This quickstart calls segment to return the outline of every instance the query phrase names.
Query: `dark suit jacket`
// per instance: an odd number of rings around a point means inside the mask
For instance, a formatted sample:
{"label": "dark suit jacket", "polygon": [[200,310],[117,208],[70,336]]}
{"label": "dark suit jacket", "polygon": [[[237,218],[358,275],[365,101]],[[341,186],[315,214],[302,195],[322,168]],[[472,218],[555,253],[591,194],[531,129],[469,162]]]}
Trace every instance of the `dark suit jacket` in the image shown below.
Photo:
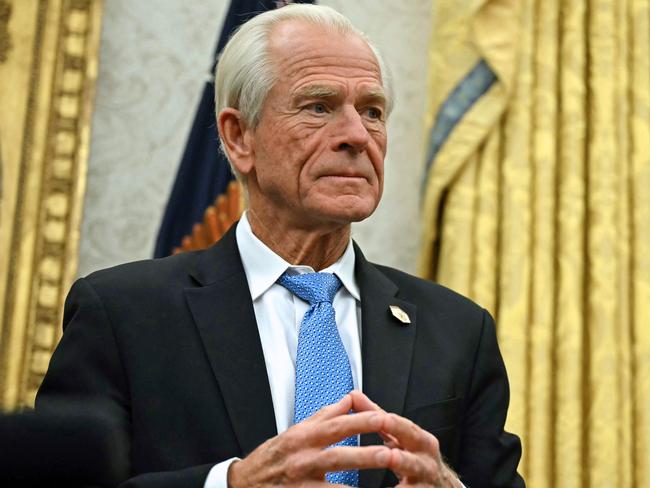
{"label": "dark suit jacket", "polygon": [[[94,273],[75,283],[66,301],[63,338],[55,352],[37,398],[37,410],[47,408],[49,399],[61,394],[99,396],[111,404],[115,415],[130,439],[131,478],[123,486],[201,486],[214,463],[236,456],[242,457],[276,433],[273,406],[250,293],[236,243],[234,228],[210,249],[158,260],[133,263]],[[507,376],[497,344],[494,323],[486,311],[450,290],[390,268],[372,265],[356,247],[356,276],[361,290],[363,392],[386,410],[406,416],[437,436],[444,457],[469,487],[523,487],[523,482],[516,472],[521,450],[518,438],[502,431],[509,399]],[[389,471],[361,471],[361,487],[391,486],[398,483]],[[388,305],[397,305],[408,313],[413,323],[405,326],[391,315]],[[362,444],[380,443],[378,435],[362,435]]]}

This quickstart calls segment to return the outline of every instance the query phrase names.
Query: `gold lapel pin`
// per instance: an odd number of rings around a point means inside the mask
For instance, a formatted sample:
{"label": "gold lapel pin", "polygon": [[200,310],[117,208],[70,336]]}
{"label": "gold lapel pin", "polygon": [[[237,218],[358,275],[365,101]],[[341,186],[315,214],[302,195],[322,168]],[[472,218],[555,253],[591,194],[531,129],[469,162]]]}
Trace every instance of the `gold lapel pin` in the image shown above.
{"label": "gold lapel pin", "polygon": [[391,312],[394,317],[405,325],[410,324],[411,322],[409,315],[402,309],[398,306],[394,305],[390,305],[389,307]]}

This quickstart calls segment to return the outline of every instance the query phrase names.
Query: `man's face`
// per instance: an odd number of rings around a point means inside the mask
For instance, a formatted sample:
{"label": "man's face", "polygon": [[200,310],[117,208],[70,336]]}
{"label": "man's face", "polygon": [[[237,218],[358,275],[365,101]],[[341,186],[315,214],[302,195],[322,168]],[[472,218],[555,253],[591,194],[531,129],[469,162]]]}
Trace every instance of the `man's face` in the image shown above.
{"label": "man's face", "polygon": [[272,33],[269,45],[271,58],[280,77],[269,93],[263,107],[259,124],[251,134],[252,168],[248,177],[251,210],[269,212],[279,221],[307,228],[345,224],[367,218],[378,205],[383,190],[383,165],[386,149],[386,103],[379,66],[373,53],[364,41],[355,36],[342,36],[305,23],[292,21],[279,24]]}

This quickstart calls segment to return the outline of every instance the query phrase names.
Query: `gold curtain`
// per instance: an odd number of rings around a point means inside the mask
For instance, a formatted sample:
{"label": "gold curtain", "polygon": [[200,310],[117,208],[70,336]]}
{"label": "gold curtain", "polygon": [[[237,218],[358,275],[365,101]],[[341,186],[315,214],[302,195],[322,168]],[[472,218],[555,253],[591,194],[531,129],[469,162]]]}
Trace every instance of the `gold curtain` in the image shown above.
{"label": "gold curtain", "polygon": [[650,0],[438,0],[430,52],[431,142],[423,201],[424,234],[420,273],[468,295],[490,310],[497,319],[499,339],[511,380],[511,404],[507,428],[523,437],[524,454],[520,468],[531,488],[650,487]]}
{"label": "gold curtain", "polygon": [[0,0],[0,409],[8,410],[31,405],[59,338],[63,300],[76,274],[77,252],[89,143],[90,122],[97,66],[102,0]]}

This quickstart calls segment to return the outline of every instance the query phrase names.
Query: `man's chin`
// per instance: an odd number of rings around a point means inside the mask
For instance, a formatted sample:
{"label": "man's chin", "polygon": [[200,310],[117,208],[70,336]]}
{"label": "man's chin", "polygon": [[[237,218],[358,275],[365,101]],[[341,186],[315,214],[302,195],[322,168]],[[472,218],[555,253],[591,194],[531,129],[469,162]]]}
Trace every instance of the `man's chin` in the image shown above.
{"label": "man's chin", "polygon": [[348,224],[362,221],[369,217],[375,210],[376,206],[367,205],[369,206],[353,206],[333,209],[326,211],[322,209],[318,212],[323,220],[334,222],[341,224]]}
{"label": "man's chin", "polygon": [[365,192],[360,192],[356,194],[351,193],[337,194],[322,194],[315,198],[303,201],[303,207],[304,215],[310,220],[324,223],[326,222],[338,225],[349,224],[362,221],[369,217],[374,212],[380,200],[374,194],[370,195]]}

